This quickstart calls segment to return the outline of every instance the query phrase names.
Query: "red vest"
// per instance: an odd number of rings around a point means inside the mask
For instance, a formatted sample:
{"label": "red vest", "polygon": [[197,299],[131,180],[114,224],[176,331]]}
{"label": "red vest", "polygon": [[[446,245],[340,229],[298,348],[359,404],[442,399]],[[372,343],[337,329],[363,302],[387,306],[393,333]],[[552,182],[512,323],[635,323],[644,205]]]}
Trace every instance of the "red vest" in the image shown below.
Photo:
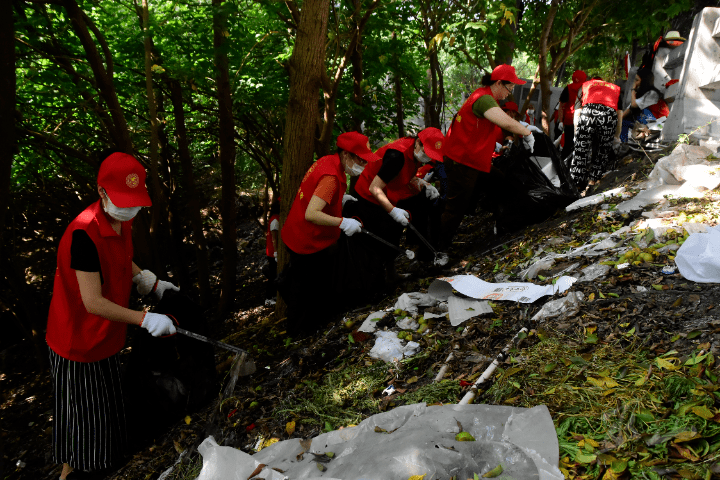
{"label": "red vest", "polygon": [[656,119],[669,116],[670,112],[667,103],[661,98],[657,103],[649,107],[648,108],[653,115]]}
{"label": "red vest", "polygon": [[472,111],[472,107],[476,100],[485,95],[491,95],[490,87],[481,87],[474,92],[463,105],[448,130],[443,148],[444,155],[459,163],[483,172],[489,172],[492,161],[492,154],[494,150],[498,126],[486,119],[476,117]]}
{"label": "red vest", "polygon": [[72,232],[76,230],[84,230],[96,246],[99,258],[102,275],[102,296],[123,307],[128,307],[132,284],[132,265],[133,251],[131,231],[132,221],[122,222],[121,235],[116,234],[102,209],[101,201],[97,200],[72,221],[60,241],[53,292],[49,313],[46,338],[49,347],[59,355],[70,360],[81,362],[95,362],[109,357],[119,352],[125,345],[127,323],[112,321],[87,312],[82,302],[75,270],[71,268],[71,254]]}
{"label": "red vest", "polygon": [[338,188],[333,197],[332,201],[323,208],[323,212],[334,217],[342,217],[342,198],[346,191],[347,185],[346,176],[338,154],[323,156],[309,168],[303,179],[294,200],[290,211],[281,231],[282,241],[294,252],[300,254],[308,254],[320,251],[335,243],[338,239],[341,233],[338,226],[325,226],[317,225],[306,220],[305,215],[309,202],[322,176],[329,175],[335,177],[338,183]]}
{"label": "red vest", "polygon": [[606,82],[602,80],[589,80],[582,85],[582,105],[584,106],[588,104],[600,104],[614,109],[618,109],[618,103],[621,87],[612,83]]}
{"label": "red vest", "polygon": [[[382,157],[388,149],[393,149],[399,151],[404,155],[405,161],[402,170],[386,186],[383,191],[392,205],[396,206],[399,201],[417,195],[419,192],[417,188],[409,183],[416,175],[420,163],[414,159],[414,138],[405,137],[384,146],[377,150],[376,154]],[[379,205],[379,203],[368,189],[370,185],[382,166],[382,161],[376,161],[368,164],[359,177],[355,187],[356,192],[363,198],[371,202]]]}
{"label": "red vest", "polygon": [[274,257],[275,250],[274,247],[270,227],[274,219],[279,221],[279,215],[274,213],[268,220],[266,231],[266,255],[269,257]]}
{"label": "red vest", "polygon": [[566,125],[572,125],[574,120],[573,118],[575,109],[575,103],[577,96],[578,92],[582,86],[584,82],[575,82],[567,85],[569,100],[564,106],[563,111],[563,123]]}

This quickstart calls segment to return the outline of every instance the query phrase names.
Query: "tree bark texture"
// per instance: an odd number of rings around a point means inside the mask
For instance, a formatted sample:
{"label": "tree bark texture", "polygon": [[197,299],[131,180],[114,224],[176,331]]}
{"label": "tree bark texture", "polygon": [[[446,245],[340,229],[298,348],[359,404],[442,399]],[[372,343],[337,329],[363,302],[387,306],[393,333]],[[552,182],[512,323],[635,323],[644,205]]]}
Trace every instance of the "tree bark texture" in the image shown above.
{"label": "tree bark texture", "polygon": [[223,235],[223,259],[221,296],[219,306],[219,313],[229,313],[234,303],[236,285],[237,253],[237,245],[235,189],[236,185],[234,168],[235,162],[235,140],[231,92],[228,68],[228,59],[226,49],[226,30],[227,14],[223,11],[223,0],[213,0],[213,32],[219,115],[219,142],[222,183],[221,211]]}
{"label": "tree bark texture", "polygon": [[210,273],[206,242],[203,230],[203,226],[195,181],[195,177],[192,162],[190,155],[183,105],[182,90],[178,81],[170,80],[170,87],[178,146],[178,154],[183,171],[182,176],[186,193],[188,199],[186,209],[192,229],[198,272],[198,286],[200,294],[200,303],[204,306],[209,306],[211,299],[210,282],[209,284]]}
{"label": "tree bark texture", "polygon": [[[283,174],[281,178],[281,225],[284,223],[303,177],[313,161],[314,136],[318,115],[318,95],[325,66],[325,47],[329,9],[329,0],[305,0],[302,9],[294,49],[289,62],[290,85],[283,144]],[[278,260],[279,271],[283,268],[289,259],[287,249],[280,238]],[[279,319],[285,317],[286,304],[279,298],[276,307],[276,314]]]}
{"label": "tree bark texture", "polygon": [[5,228],[5,219],[7,214],[9,202],[9,194],[11,179],[11,168],[16,147],[15,134],[16,84],[14,27],[12,3],[8,1],[0,3],[0,130],[3,134],[3,139],[0,143],[0,255],[2,254],[3,244],[2,238]]}

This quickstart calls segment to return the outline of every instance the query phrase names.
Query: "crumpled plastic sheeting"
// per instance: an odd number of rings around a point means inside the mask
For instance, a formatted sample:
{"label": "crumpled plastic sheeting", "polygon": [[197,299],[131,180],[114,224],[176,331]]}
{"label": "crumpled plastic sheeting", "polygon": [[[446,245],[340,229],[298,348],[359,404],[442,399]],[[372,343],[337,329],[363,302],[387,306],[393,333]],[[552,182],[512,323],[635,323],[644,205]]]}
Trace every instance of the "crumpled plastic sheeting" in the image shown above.
{"label": "crumpled plastic sheeting", "polygon": [[454,327],[459,325],[471,318],[488,313],[493,313],[493,310],[487,301],[480,301],[473,299],[468,299],[452,295],[448,298],[449,314],[449,319],[452,326]]}
{"label": "crumpled plastic sheeting", "polygon": [[568,295],[562,298],[548,302],[542,307],[540,311],[532,317],[531,321],[540,322],[554,318],[558,318],[558,320],[562,320],[578,313],[582,302],[584,298],[584,294],[579,291],[567,293]]}
{"label": "crumpled plastic sheeting", "polygon": [[[196,480],[246,480],[262,462],[258,461],[255,457],[232,447],[219,446],[213,437],[209,435],[198,447],[198,452],[203,456],[203,467],[199,475]],[[286,476],[267,467],[262,470],[260,476],[268,480],[284,480]]]}
{"label": "crumpled plastic sheeting", "polygon": [[[660,158],[645,182],[638,186],[643,189],[648,189],[662,185],[679,185],[687,182],[696,187],[703,189],[713,189],[720,185],[720,175],[717,175],[717,164],[713,165],[705,159],[713,153],[709,148],[695,145],[680,144],[668,156]],[[710,173],[715,170],[715,174]]]}
{"label": "crumpled plastic sheeting", "polygon": [[379,331],[375,333],[377,338],[373,347],[368,354],[372,358],[380,359],[386,362],[390,362],[412,356],[419,350],[420,345],[416,342],[410,341],[404,344],[402,340],[397,337],[397,333],[393,331]]}
{"label": "crumpled plastic sheeting", "polygon": [[699,233],[691,234],[676,253],[675,262],[681,275],[688,280],[705,283],[716,283],[720,282],[720,226],[716,226],[708,229],[708,233]]}
{"label": "crumpled plastic sheeting", "polygon": [[409,293],[403,293],[396,302],[394,308],[397,309],[403,310],[413,315],[417,315],[419,306],[429,307],[437,305],[437,300],[432,296],[418,292],[411,292]]}
{"label": "crumpled plastic sheeting", "polygon": [[[357,426],[323,434],[313,439],[309,452],[304,453],[302,460],[296,459],[303,450],[297,438],[278,442],[252,456],[252,460],[284,471],[287,478],[309,480],[313,478],[352,480],[397,480],[427,474],[426,478],[472,478],[475,473],[481,476],[502,463],[504,476],[517,479],[562,480],[563,476],[557,467],[559,459],[559,445],[551,417],[546,406],[542,405],[529,409],[506,406],[482,405],[449,405],[428,407],[422,403],[400,407],[368,418]],[[328,470],[319,475],[313,453],[321,454],[326,452],[334,453],[333,459],[324,465]],[[475,438],[476,442],[458,442],[454,439],[459,430],[457,422]],[[225,480],[234,476],[201,479],[204,480]],[[387,433],[375,433],[376,426],[384,429]]]}
{"label": "crumpled plastic sheeting", "polygon": [[619,187],[587,197],[582,198],[576,201],[569,205],[565,208],[567,212],[573,211],[584,207],[598,204],[603,203],[609,198],[615,196],[619,196],[625,191],[625,187]]}
{"label": "crumpled plastic sheeting", "polygon": [[581,275],[577,281],[580,282],[588,282],[593,281],[606,275],[610,270],[610,266],[605,265],[599,264],[594,264],[587,267],[581,271]]}
{"label": "crumpled plastic sheeting", "polygon": [[368,316],[364,321],[362,325],[358,329],[358,331],[368,333],[374,333],[377,329],[377,322],[385,316],[386,312],[384,311],[378,311],[370,314]]}
{"label": "crumpled plastic sheeting", "polygon": [[705,192],[705,188],[697,188],[689,183],[685,183],[680,185],[669,185],[665,184],[656,186],[640,192],[633,198],[617,205],[616,211],[620,213],[627,213],[642,209],[646,206],[660,201],[669,196],[677,198],[681,197],[694,198],[698,198],[704,196]]}
{"label": "crumpled plastic sheeting", "polygon": [[452,293],[454,289],[461,294],[471,298],[498,301],[516,301],[522,303],[532,303],[543,296],[563,293],[577,280],[573,277],[563,275],[552,285],[539,286],[529,282],[495,283],[486,282],[472,275],[458,275],[451,277],[441,277],[434,280],[428,288],[428,293],[439,300],[447,300]]}

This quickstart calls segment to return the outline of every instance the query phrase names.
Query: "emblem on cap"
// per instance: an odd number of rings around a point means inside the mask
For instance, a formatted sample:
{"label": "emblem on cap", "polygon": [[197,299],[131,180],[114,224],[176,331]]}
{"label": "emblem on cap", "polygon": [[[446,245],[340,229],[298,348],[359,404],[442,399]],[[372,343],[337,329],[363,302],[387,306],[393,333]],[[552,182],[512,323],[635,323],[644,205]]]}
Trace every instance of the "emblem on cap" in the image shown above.
{"label": "emblem on cap", "polygon": [[127,175],[126,180],[126,185],[130,188],[136,188],[139,184],[140,183],[138,174],[134,173],[131,173]]}
{"label": "emblem on cap", "polygon": [[370,149],[370,145],[369,140],[366,145],[366,146],[368,149],[369,151]]}
{"label": "emblem on cap", "polygon": [[456,117],[458,122],[461,122],[462,120],[462,118],[458,113],[457,117]]}
{"label": "emblem on cap", "polygon": [[438,150],[440,150],[442,146],[442,142],[438,141],[437,143],[436,141],[435,148]]}

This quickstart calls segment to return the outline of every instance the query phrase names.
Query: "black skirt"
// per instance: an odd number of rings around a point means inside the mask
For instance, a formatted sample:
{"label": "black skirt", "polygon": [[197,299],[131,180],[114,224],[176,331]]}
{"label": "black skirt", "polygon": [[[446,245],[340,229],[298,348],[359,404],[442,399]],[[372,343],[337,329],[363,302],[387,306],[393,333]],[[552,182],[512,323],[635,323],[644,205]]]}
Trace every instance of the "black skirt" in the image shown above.
{"label": "black skirt", "polygon": [[117,354],[104,360],[87,363],[68,360],[49,349],[51,370],[55,400],[53,410],[53,458],[56,463],[67,463],[76,470],[91,471],[109,468],[125,454],[127,443],[127,431],[120,372],[120,363]]}

